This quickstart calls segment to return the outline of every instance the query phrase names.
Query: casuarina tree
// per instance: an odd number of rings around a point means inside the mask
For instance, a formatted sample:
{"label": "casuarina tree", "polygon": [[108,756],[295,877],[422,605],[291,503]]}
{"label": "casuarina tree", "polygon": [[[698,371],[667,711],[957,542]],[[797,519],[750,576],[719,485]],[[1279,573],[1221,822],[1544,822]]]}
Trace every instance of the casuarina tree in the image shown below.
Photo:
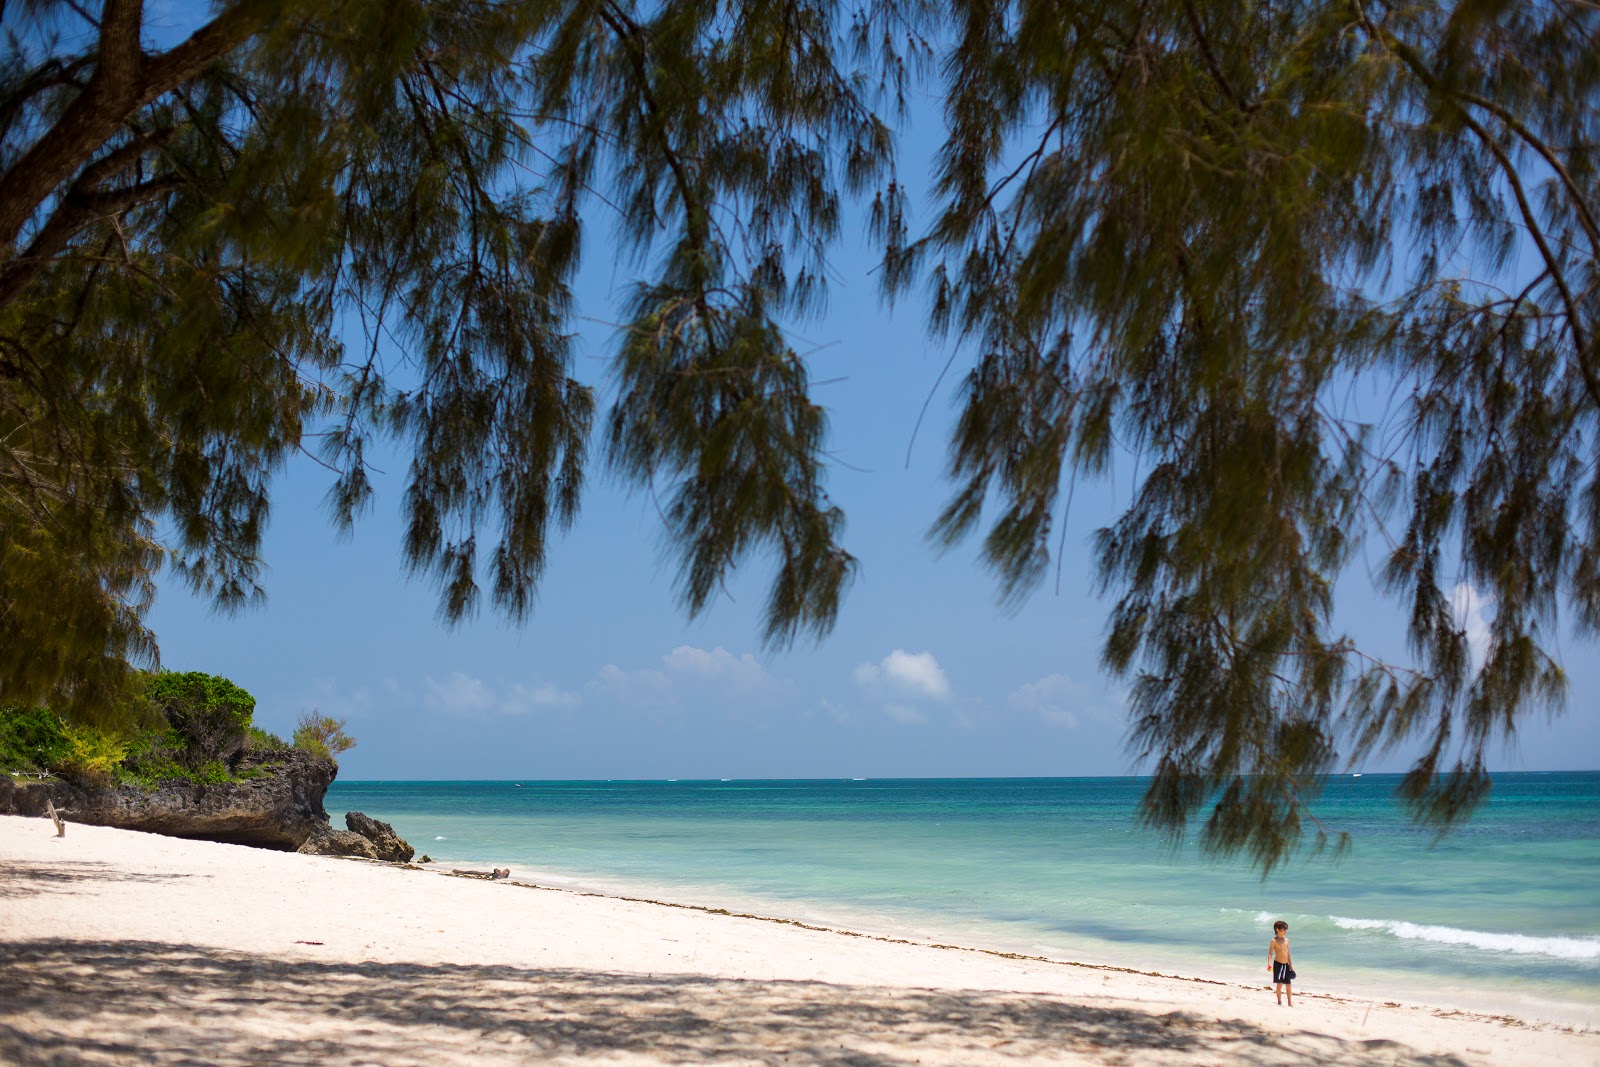
{"label": "casuarina tree", "polygon": [[[686,610],[700,611],[732,568],[754,555],[773,560],[764,636],[779,644],[828,632],[855,566],[825,487],[825,419],[787,330],[822,307],[833,240],[850,211],[871,220],[886,298],[923,290],[930,323],[968,368],[949,460],[954,495],[932,526],[940,544],[978,535],[1006,599],[1028,595],[1049,567],[1076,480],[1101,476],[1119,454],[1139,463],[1135,498],[1099,535],[1094,564],[1112,605],[1104,662],[1131,680],[1132,746],[1155,770],[1144,814],[1174,833],[1201,815],[1205,844],[1271,866],[1303,840],[1310,797],[1337,761],[1407,744],[1423,753],[1400,790],[1421,820],[1449,826],[1485,792],[1485,749],[1565,691],[1554,642],[1600,629],[1600,231],[1596,160],[1600,11],[1585,3],[1214,3],[1207,0],[637,4],[624,0],[237,0],[176,33],[132,0],[5,4],[7,59],[0,90],[0,699],[94,716],[156,650],[143,621],[160,564],[227,606],[255,599],[272,474],[298,449],[335,468],[334,521],[352,523],[369,497],[367,450],[387,438],[409,454],[404,564],[436,585],[448,621],[488,604],[515,620],[529,613],[550,540],[576,513],[594,431],[616,471],[659,492]],[[569,284],[597,225],[638,268],[614,359],[618,396],[607,413],[571,366]],[[1334,589],[1363,545],[1382,554],[1378,583],[1405,612],[1412,656],[1396,664],[1334,629]],[[932,222],[914,223],[896,165],[897,129],[912,88],[943,103]],[[1462,625],[1469,601],[1489,622],[1481,635]],[[1347,402],[1378,389],[1384,406]]]}

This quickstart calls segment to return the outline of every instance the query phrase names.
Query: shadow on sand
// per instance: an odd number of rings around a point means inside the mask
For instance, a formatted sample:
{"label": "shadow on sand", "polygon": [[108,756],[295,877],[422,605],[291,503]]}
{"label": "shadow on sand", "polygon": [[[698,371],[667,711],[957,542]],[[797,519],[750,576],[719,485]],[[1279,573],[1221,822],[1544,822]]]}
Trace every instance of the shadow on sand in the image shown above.
{"label": "shadow on sand", "polygon": [[1425,1056],[1389,1041],[1351,1042],[1304,1031],[1270,1031],[1244,1022],[1221,1022],[1179,1012],[1162,1015],[1004,992],[903,990],[809,982],[731,980],[691,975],[642,975],[491,966],[292,961],[178,944],[52,940],[9,942],[0,959],[0,1062],[18,1064],[312,1064],[672,1062],[857,1067],[942,1063],[1064,1063],[1310,1065],[1460,1067],[1455,1057]]}
{"label": "shadow on sand", "polygon": [[158,884],[196,876],[185,874],[131,872],[116,865],[94,861],[61,860],[47,864],[24,861],[13,861],[0,868],[0,899],[24,897],[56,892],[67,893],[80,891],[84,882],[104,880]]}

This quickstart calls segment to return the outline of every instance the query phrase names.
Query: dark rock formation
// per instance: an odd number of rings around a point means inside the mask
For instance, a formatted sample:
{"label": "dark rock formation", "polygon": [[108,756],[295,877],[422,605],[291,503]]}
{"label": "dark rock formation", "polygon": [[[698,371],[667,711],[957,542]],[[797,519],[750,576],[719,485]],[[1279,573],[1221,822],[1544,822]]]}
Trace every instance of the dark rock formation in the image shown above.
{"label": "dark rock formation", "polygon": [[359,812],[349,812],[346,816],[347,830],[336,830],[322,825],[297,850],[305,854],[364,858],[395,862],[409,862],[414,854],[413,848],[395,833],[391,825],[368,817]]}
{"label": "dark rock formation", "polygon": [[0,772],[0,814],[10,814],[37,817],[45,816],[47,801],[52,802],[59,808],[63,806],[70,791],[66,783],[58,779],[39,781],[18,781]]}
{"label": "dark rock formation", "polygon": [[94,787],[58,780],[22,784],[0,774],[0,814],[38,815],[44,812],[47,799],[63,812],[66,821],[291,851],[297,849],[318,830],[327,830],[328,818],[322,802],[338,771],[334,761],[291,749],[245,758],[236,769],[242,780],[218,784],[199,784],[184,780],[167,780],[151,790],[132,785]]}
{"label": "dark rock formation", "polygon": [[372,859],[376,860],[380,857],[373,843],[361,834],[346,830],[337,830],[325,825],[320,827],[300,845],[297,851],[303,854]]}
{"label": "dark rock formation", "polygon": [[347,812],[346,824],[349,831],[359,834],[372,843],[379,859],[395,862],[409,862],[415,854],[414,849],[396,833],[390,824],[370,818],[359,812]]}

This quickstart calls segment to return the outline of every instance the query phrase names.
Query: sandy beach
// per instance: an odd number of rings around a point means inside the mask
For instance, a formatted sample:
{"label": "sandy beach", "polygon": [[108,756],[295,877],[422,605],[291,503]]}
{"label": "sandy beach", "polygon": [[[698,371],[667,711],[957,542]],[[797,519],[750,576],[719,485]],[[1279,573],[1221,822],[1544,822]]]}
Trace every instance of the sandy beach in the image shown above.
{"label": "sandy beach", "polygon": [[595,896],[512,881],[486,882],[429,870],[298,855],[75,825],[59,840],[47,820],[0,817],[0,1062],[11,1064],[258,1063],[350,1064],[471,1063],[646,1064],[1192,1064],[1507,1065],[1600,1064],[1600,1032],[1551,1022],[1303,992],[1292,1010],[1275,1006],[1269,988],[1007,956],[968,948],[926,945],[655,902]]}

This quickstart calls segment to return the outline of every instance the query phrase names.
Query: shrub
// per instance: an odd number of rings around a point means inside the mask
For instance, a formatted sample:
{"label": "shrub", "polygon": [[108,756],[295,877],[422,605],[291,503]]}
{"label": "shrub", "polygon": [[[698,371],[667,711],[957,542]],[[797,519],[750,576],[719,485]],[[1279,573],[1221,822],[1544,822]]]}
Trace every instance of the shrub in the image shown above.
{"label": "shrub", "polygon": [[185,750],[183,740],[171,727],[143,731],[129,743],[124,760],[115,773],[118,781],[152,788],[163,781],[190,778],[190,767],[179,759]]}
{"label": "shrub", "polygon": [[129,744],[127,739],[112,732],[84,726],[71,725],[66,727],[69,749],[60,773],[87,785],[98,786],[108,785],[113,781],[128,752]]}
{"label": "shrub", "polygon": [[6,708],[0,708],[0,770],[39,772],[59,770],[69,757],[72,747],[70,739],[60,719],[47,708]]}
{"label": "shrub", "polygon": [[[288,752],[289,744],[252,724],[254,697],[227,679],[196,672],[150,674],[133,701],[98,723],[65,723],[49,709],[0,707],[0,772],[52,772],[89,786],[104,786],[116,781],[150,788],[172,779],[212,784],[235,780],[234,767],[243,751],[264,754]],[[340,752],[352,743],[342,732],[342,724],[328,719],[323,744],[341,744]]]}
{"label": "shrub", "polygon": [[345,732],[345,721],[322,715],[314,710],[301,716],[293,735],[294,747],[323,758],[334,758],[355,746],[356,741]]}
{"label": "shrub", "polygon": [[248,728],[245,749],[248,754],[257,755],[268,755],[290,751],[292,746],[278,736],[253,725]]}
{"label": "shrub", "polygon": [[186,781],[201,784],[220,784],[237,780],[229,766],[220,759],[198,760],[175,730],[146,731],[127,745],[127,755],[112,769],[116,781],[151,789],[167,781]]}
{"label": "shrub", "polygon": [[255,700],[249,693],[227,679],[198,672],[165,672],[153,676],[147,686],[147,694],[178,737],[175,760],[192,768],[198,768],[215,761],[230,763],[246,748]]}
{"label": "shrub", "polygon": [[190,781],[203,784],[221,784],[233,781],[234,777],[227,765],[218,760],[213,760],[196,767],[190,768],[187,777]]}

